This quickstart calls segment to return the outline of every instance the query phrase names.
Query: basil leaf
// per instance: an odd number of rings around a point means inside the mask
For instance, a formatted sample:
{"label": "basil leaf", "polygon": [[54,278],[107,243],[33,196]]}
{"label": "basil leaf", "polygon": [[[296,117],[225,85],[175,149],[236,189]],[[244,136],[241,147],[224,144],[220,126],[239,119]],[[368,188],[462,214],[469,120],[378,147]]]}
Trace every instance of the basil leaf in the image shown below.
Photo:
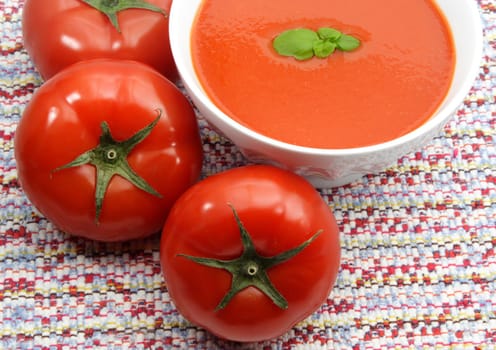
{"label": "basil leaf", "polygon": [[313,49],[315,56],[319,58],[326,58],[334,52],[336,48],[336,44],[330,41],[326,40],[319,40],[314,42]]}
{"label": "basil leaf", "polygon": [[350,35],[344,34],[338,30],[328,27],[322,27],[315,31],[305,28],[290,29],[279,34],[273,41],[273,46],[276,52],[283,56],[288,56],[296,58],[298,60],[306,60],[316,56],[319,58],[325,58],[332,54],[337,49],[344,51],[352,51],[360,46],[360,40]]}
{"label": "basil leaf", "polygon": [[317,33],[321,39],[329,40],[333,42],[335,42],[342,36],[341,32],[333,28],[325,27],[318,29]]}
{"label": "basil leaf", "polygon": [[313,49],[314,41],[320,40],[317,33],[309,29],[300,28],[288,30],[280,34],[274,39],[273,44],[274,49],[281,55],[286,56],[291,56],[299,60],[304,60],[312,58],[314,55]]}
{"label": "basil leaf", "polygon": [[337,46],[340,50],[345,51],[350,51],[354,50],[360,46],[360,41],[356,38],[350,35],[343,34],[339,39],[337,42]]}

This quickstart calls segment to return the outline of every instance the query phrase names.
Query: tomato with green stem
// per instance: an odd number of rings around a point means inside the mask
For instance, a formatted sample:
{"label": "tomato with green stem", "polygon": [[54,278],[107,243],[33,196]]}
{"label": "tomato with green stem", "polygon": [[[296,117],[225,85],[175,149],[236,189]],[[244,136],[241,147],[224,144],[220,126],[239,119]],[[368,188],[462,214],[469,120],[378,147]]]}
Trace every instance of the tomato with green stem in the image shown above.
{"label": "tomato with green stem", "polygon": [[19,180],[26,195],[36,208],[60,229],[68,233],[102,241],[127,240],[146,236],[160,231],[171,207],[177,198],[199,178],[203,159],[202,147],[195,112],[187,99],[176,86],[149,66],[133,61],[101,59],[77,63],[55,75],[37,90],[23,113],[15,134],[14,147]]}
{"label": "tomato with green stem", "polygon": [[223,338],[238,341],[262,341],[281,335],[315,311],[327,300],[337,276],[340,260],[340,243],[337,223],[329,207],[315,189],[304,179],[288,171],[265,165],[251,165],[229,170],[209,177],[194,185],[183,194],[174,205],[163,229],[160,254],[162,267],[168,291],[172,300],[180,313],[193,324],[200,326]]}
{"label": "tomato with green stem", "polygon": [[172,0],[26,0],[23,10],[22,28],[24,45],[42,77],[48,79],[63,68],[79,61],[98,58],[110,58],[135,60],[148,64],[173,81],[178,80],[178,75],[169,44],[168,15]]}

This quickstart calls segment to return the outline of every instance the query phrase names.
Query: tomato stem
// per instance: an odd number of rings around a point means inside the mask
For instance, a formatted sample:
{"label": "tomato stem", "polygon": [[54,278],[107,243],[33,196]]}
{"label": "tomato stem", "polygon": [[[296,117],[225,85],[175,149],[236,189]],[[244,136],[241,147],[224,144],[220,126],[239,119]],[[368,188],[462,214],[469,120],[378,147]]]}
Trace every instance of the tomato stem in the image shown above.
{"label": "tomato stem", "polygon": [[117,158],[118,154],[118,153],[115,149],[111,149],[106,152],[106,158],[108,161],[112,161]]}
{"label": "tomato stem", "polygon": [[99,143],[96,147],[81,154],[72,161],[53,170],[55,172],[65,169],[80,166],[86,164],[90,164],[94,166],[96,170],[95,199],[95,222],[98,224],[106,191],[110,182],[114,175],[118,175],[124,178],[140,189],[150,194],[159,197],[163,197],[131,168],[127,160],[129,153],[148,136],[161,117],[162,112],[158,109],[158,116],[149,124],[124,141],[117,141],[112,137],[108,123],[104,120],[101,124],[102,133],[99,139]]}
{"label": "tomato stem", "polygon": [[273,301],[275,305],[282,309],[288,308],[288,302],[272,283],[266,271],[273,267],[289,260],[299,253],[315,240],[320,234],[322,230],[317,231],[314,235],[307,240],[296,247],[271,257],[266,257],[259,254],[256,250],[253,242],[248,232],[241,221],[234,207],[230,205],[241,235],[243,250],[242,254],[237,258],[230,260],[224,260],[220,259],[199,257],[183,254],[177,255],[193,261],[199,264],[214,268],[223,269],[231,273],[232,278],[230,289],[216,307],[216,311],[220,310],[226,307],[233,297],[238,293],[249,286],[253,286],[257,288]]}
{"label": "tomato stem", "polygon": [[104,14],[110,21],[116,30],[120,33],[121,31],[117,16],[117,13],[121,11],[133,8],[136,9],[143,9],[159,13],[167,17],[167,12],[161,8],[157,6],[151,4],[143,0],[80,0],[83,2],[94,8]]}
{"label": "tomato stem", "polygon": [[257,264],[253,262],[253,263],[248,265],[246,269],[248,276],[253,276],[257,274],[259,268]]}

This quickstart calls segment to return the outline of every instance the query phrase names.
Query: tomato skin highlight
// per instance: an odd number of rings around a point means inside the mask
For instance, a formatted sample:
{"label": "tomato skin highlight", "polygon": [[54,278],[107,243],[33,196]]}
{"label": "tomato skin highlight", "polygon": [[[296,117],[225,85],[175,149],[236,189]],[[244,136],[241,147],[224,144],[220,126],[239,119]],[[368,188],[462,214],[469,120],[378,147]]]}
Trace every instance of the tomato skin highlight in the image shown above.
{"label": "tomato skin highlight", "polygon": [[[43,78],[48,79],[56,73],[74,63],[85,60],[100,58],[108,58],[136,60],[149,65],[174,82],[178,79],[178,75],[171,51],[169,41],[168,17],[160,13],[142,9],[126,9],[117,14],[121,32],[119,33],[104,14],[80,0],[26,0],[23,10],[22,24],[23,28],[23,43],[33,62]],[[173,0],[145,0],[148,2],[163,9],[168,13]]]}
{"label": "tomato skin highlight", "polygon": [[[77,63],[59,73],[47,81],[34,93],[21,118],[15,134],[14,148],[19,180],[26,195],[35,207],[61,230],[74,235],[102,241],[116,241],[140,238],[160,231],[174,201],[189,187],[199,179],[203,157],[202,148],[196,116],[190,103],[176,86],[150,67],[134,61],[112,60],[101,59]],[[53,171],[99,144],[102,121],[107,122],[113,137],[120,141],[127,139],[155,119],[159,109],[162,115],[150,134],[129,153],[127,160],[132,169],[162,195],[161,199],[138,188],[120,176],[113,176],[104,197],[99,223],[95,223],[95,167],[89,164]]]}
{"label": "tomato skin highlight", "polygon": [[[181,196],[173,207],[162,232],[161,251],[161,263],[168,290],[172,300],[181,314],[191,322],[225,339],[246,342],[267,340],[281,335],[315,311],[325,302],[331,291],[338,272],[340,260],[340,245],[338,228],[332,212],[316,190],[305,180],[295,174],[272,166],[252,165],[229,170],[209,177],[194,185]],[[270,279],[276,288],[288,301],[288,309],[279,308],[261,291],[251,286],[237,293],[223,309],[215,311],[219,302],[230,288],[231,274],[225,270],[208,267],[184,258],[181,254],[227,260],[239,257],[242,252],[240,232],[233,215],[230,205],[235,209],[250,235],[259,254],[268,258],[296,247],[311,237],[319,230],[324,230],[313,242],[291,259],[267,270]]]}

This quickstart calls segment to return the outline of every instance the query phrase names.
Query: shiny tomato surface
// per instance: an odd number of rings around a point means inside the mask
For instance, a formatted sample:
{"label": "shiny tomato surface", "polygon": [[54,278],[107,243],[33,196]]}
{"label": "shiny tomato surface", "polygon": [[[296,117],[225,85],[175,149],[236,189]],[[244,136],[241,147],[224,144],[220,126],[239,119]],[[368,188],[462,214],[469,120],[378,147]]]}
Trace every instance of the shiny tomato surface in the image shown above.
{"label": "shiny tomato surface", "polygon": [[[18,175],[23,190],[34,206],[60,229],[71,234],[103,241],[125,240],[146,236],[160,231],[174,201],[199,178],[203,155],[197,122],[193,108],[186,98],[176,86],[150,67],[134,61],[108,60],[94,60],[77,63],[55,75],[38,89],[27,106],[19,122],[14,141]],[[121,165],[129,173],[133,173],[149,188],[151,193],[139,188],[123,176],[116,174],[110,178],[103,196],[100,214],[96,214],[96,201],[97,166],[88,163],[66,167],[74,160],[108,141],[102,137],[104,126],[107,125],[108,132],[116,142],[133,141],[133,136],[153,122],[157,122],[143,140],[128,148]],[[107,145],[105,151],[110,160],[118,159],[116,149]],[[100,175],[110,174],[110,163],[104,165]]]}
{"label": "shiny tomato surface", "polygon": [[[149,0],[137,1],[115,0],[86,1],[80,0],[26,0],[23,10],[23,41],[25,47],[42,77],[47,79],[62,69],[76,62],[96,58],[112,58],[136,60],[148,64],[173,81],[178,78],[169,43],[168,14],[172,0]],[[111,7],[129,3],[144,2],[162,9],[163,13],[140,8],[127,8],[116,13],[118,28],[114,26],[109,17],[88,3],[109,3]]]}
{"label": "shiny tomato surface", "polygon": [[[209,177],[194,185],[181,196],[172,209],[164,227],[161,245],[161,264],[170,296],[178,310],[185,318],[221,337],[237,341],[259,341],[279,336],[318,309],[328,298],[337,275],[340,261],[340,242],[337,224],[331,210],[315,189],[304,179],[292,173],[272,166],[252,165],[226,171]],[[229,297],[229,291],[236,290],[237,278],[228,270],[210,265],[214,264],[231,264],[231,260],[248,255],[248,259],[239,266],[240,279],[246,277],[264,280],[263,276],[256,276],[267,260],[296,248],[305,242],[309,244],[295,255],[266,269],[266,275],[282,299],[280,305],[254,284],[248,284]],[[255,257],[247,253],[239,224],[247,231],[256,252]]]}

